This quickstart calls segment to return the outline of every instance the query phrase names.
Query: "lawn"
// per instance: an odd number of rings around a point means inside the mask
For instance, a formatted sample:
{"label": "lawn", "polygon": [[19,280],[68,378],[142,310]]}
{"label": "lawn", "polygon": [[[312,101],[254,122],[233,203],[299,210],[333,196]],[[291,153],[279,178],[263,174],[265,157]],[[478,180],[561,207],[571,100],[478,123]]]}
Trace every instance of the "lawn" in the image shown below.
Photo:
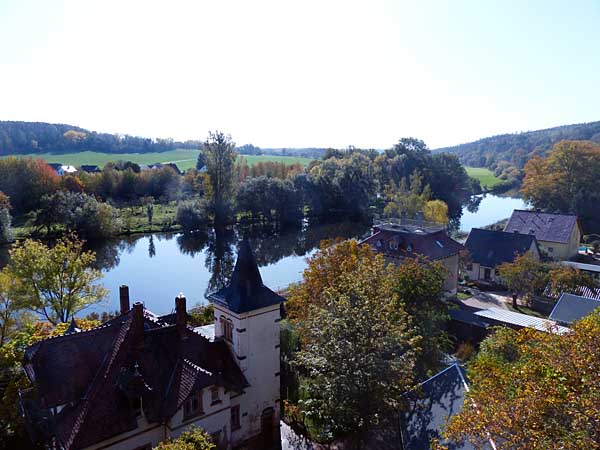
{"label": "lawn", "polygon": [[[169,162],[175,163],[182,171],[195,166],[199,150],[176,149],[168,152],[136,153],[107,153],[91,151],[85,151],[77,153],[67,153],[63,154],[49,153],[18,155],[24,157],[30,157],[41,158],[50,163],[59,163],[67,165],[79,166],[83,164],[96,165],[102,168],[107,162],[121,160],[134,162],[138,164],[166,163]],[[255,155],[244,155],[244,157],[251,166],[261,161],[274,161],[283,162],[290,164],[298,162],[305,167],[312,159],[289,156]]]}
{"label": "lawn", "polygon": [[494,175],[493,172],[486,168],[474,167],[465,167],[468,175],[474,178],[479,180],[482,187],[486,186],[489,188],[491,188],[498,184],[502,182],[502,180]]}

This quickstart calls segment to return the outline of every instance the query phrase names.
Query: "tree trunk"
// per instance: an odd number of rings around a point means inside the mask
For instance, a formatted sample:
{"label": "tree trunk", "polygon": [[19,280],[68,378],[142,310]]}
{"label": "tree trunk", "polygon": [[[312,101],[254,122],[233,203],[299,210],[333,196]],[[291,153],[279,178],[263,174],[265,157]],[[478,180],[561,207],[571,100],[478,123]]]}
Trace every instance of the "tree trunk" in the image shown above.
{"label": "tree trunk", "polygon": [[517,309],[518,308],[517,299],[517,294],[513,294],[512,297],[512,304],[513,308]]}

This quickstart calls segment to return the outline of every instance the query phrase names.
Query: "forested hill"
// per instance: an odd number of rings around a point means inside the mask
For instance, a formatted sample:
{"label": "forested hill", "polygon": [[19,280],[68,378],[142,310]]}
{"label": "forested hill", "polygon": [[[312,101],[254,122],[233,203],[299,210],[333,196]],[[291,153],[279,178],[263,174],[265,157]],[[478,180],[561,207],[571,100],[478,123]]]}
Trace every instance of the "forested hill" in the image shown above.
{"label": "forested hill", "polygon": [[89,150],[110,153],[138,153],[168,151],[177,148],[199,148],[199,141],[178,142],[171,139],[154,139],[124,135],[94,132],[72,125],[35,122],[0,121],[0,156],[10,154],[55,153],[71,153]]}
{"label": "forested hill", "polygon": [[478,140],[474,142],[434,150],[434,152],[447,152],[457,154],[462,162],[467,166],[486,167],[494,171],[497,176],[501,176],[505,179],[513,179],[518,178],[520,170],[531,157],[538,154],[543,155],[557,142],[563,140],[590,140],[600,143],[600,121],[587,123],[560,126],[547,129],[511,134],[499,135]]}

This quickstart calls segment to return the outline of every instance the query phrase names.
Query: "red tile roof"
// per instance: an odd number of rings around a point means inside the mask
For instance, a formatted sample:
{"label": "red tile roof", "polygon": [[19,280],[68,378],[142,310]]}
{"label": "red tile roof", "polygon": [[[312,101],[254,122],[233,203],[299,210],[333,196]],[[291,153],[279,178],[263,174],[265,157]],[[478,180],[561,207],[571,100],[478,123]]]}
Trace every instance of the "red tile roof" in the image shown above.
{"label": "red tile roof", "polygon": [[386,226],[378,226],[374,228],[374,234],[362,241],[361,243],[369,244],[374,250],[387,256],[401,259],[408,258],[413,258],[417,256],[424,256],[432,260],[436,260],[443,259],[458,254],[463,246],[449,237],[443,230],[429,233],[424,231],[419,232],[399,227],[396,229]]}

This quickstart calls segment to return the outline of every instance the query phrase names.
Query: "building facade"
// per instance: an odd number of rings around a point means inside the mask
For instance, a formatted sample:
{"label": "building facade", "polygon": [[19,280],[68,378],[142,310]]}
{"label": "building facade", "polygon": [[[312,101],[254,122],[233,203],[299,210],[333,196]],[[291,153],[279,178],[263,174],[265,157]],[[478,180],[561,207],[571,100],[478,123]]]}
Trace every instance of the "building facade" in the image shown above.
{"label": "building facade", "polygon": [[578,255],[582,234],[582,230],[577,216],[573,215],[546,213],[536,210],[515,210],[506,225],[504,231],[514,233],[526,234],[535,236],[543,256],[555,260],[567,260]]}
{"label": "building facade", "polygon": [[465,243],[465,247],[468,252],[468,261],[465,268],[465,275],[472,281],[479,281],[488,283],[501,284],[501,280],[497,268],[500,264],[513,262],[516,256],[530,253],[536,260],[540,260],[540,253],[535,236],[491,230],[473,228],[470,233]]}
{"label": "building facade", "polygon": [[48,449],[72,450],[79,449],[146,450],[169,438],[175,438],[193,425],[205,429],[221,449],[268,449],[277,441],[279,420],[279,323],[282,298],[264,286],[248,243],[243,242],[230,285],[210,297],[215,307],[214,324],[194,329],[188,326],[185,296],[177,296],[174,315],[156,316],[139,302],[130,307],[127,287],[121,289],[121,315],[97,328],[80,332],[72,325],[65,335],[39,342],[26,350],[24,367],[33,387],[20,393],[21,406],[31,438]]}
{"label": "building facade", "polygon": [[436,261],[441,263],[447,270],[443,288],[447,292],[453,294],[457,293],[459,262],[459,255],[464,246],[449,237],[441,227],[429,228],[415,224],[405,224],[388,223],[374,226],[371,235],[360,243],[370,245],[376,253],[381,253],[387,261],[399,265],[408,258],[425,258],[431,261]]}

